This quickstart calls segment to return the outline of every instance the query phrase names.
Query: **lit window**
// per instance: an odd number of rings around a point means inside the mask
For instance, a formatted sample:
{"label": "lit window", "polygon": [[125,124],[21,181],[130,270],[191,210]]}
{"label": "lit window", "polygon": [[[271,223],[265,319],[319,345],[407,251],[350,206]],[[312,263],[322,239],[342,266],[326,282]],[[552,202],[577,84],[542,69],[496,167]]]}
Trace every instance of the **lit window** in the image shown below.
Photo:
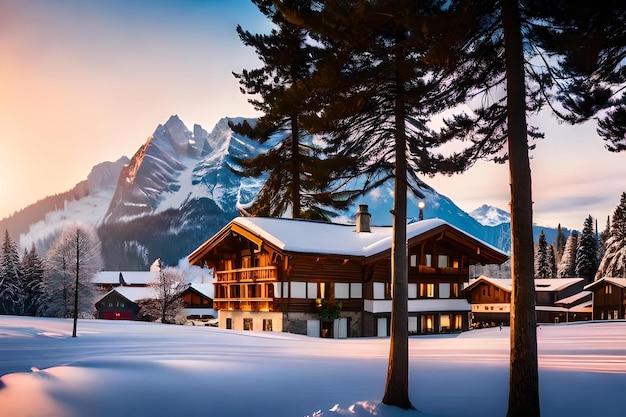
{"label": "lit window", "polygon": [[605,287],[605,294],[612,294],[612,285],[608,285],[606,286]]}

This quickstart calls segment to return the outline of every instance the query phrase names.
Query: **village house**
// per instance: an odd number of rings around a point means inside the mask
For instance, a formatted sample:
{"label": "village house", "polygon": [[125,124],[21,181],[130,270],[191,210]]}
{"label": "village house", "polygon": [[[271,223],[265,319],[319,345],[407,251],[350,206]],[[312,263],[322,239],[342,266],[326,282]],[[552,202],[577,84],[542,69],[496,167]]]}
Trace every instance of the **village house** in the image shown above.
{"label": "village house", "polygon": [[[209,267],[214,270],[214,308],[219,311],[219,326],[226,329],[280,331],[326,337],[389,336],[391,309],[391,252],[392,228],[372,226],[367,206],[359,206],[355,226],[295,219],[250,217],[241,217],[233,220],[188,256],[189,264]],[[452,332],[469,329],[470,304],[460,291],[469,278],[469,266],[475,264],[502,264],[508,255],[439,219],[429,219],[407,224],[408,258],[408,289],[409,331],[414,334]]]}
{"label": "village house", "polygon": [[585,286],[585,289],[591,291],[593,302],[593,320],[600,320],[626,319],[626,278],[616,278],[604,277]]}
{"label": "village house", "polygon": [[[583,278],[556,278],[554,279],[535,279],[536,309],[536,318],[538,323],[552,323],[587,320],[591,319],[591,297],[589,291],[582,291],[585,282]],[[510,308],[512,283],[511,279],[497,279],[482,276],[471,280],[463,292],[471,305],[473,327],[478,327],[510,324]]]}

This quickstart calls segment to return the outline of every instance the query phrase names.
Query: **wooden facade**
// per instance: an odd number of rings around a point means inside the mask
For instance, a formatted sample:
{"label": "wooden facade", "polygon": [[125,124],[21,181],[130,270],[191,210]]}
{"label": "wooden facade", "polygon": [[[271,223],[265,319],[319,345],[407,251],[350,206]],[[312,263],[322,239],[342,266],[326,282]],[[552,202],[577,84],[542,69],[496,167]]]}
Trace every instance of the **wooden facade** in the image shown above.
{"label": "wooden facade", "polygon": [[139,308],[138,304],[113,289],[95,303],[96,311],[96,318],[100,319],[115,320],[136,320],[140,308]]}
{"label": "wooden facade", "polygon": [[[537,323],[548,323],[563,322],[589,319],[590,315],[587,308],[578,307],[587,300],[584,296],[575,297],[583,291],[584,279],[580,278],[563,278],[559,279],[535,279],[536,310]],[[493,279],[482,276],[470,282],[463,292],[471,305],[473,327],[480,327],[510,324],[511,279]],[[566,304],[560,301],[566,299]]]}
{"label": "wooden facade", "polygon": [[626,278],[603,278],[586,286],[585,289],[592,292],[593,316],[594,320],[626,319]]}
{"label": "wooden facade", "polygon": [[[219,311],[219,327],[241,330],[273,330],[327,337],[388,336],[391,311],[391,255],[390,246],[391,228],[361,228],[353,226],[289,219],[237,218],[188,256],[190,264],[211,267],[214,271],[214,308]],[[468,266],[477,263],[502,263],[508,258],[505,254],[438,219],[431,219],[408,227],[409,267],[409,331],[416,334],[460,331],[468,329],[469,304],[461,292],[464,282],[468,281]]]}

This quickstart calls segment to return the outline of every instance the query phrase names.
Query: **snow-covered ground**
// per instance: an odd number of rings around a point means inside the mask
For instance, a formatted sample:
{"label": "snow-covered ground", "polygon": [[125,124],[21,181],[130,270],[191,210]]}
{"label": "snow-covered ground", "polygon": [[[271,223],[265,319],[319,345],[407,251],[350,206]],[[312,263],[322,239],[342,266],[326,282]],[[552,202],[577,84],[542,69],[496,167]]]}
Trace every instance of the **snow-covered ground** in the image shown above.
{"label": "snow-covered ground", "polygon": [[[455,335],[410,337],[410,398],[417,410],[405,411],[380,404],[384,389],[389,345],[389,338],[320,339],[282,333],[229,331],[210,327],[178,326],[136,322],[84,320],[78,322],[78,338],[71,338],[72,320],[0,316],[0,415],[10,417],[34,416],[92,417],[105,416],[256,416],[289,417],[350,415],[355,416],[407,417],[432,415],[453,417],[504,416],[507,409],[509,328],[482,329]],[[538,329],[542,417],[624,416],[623,394],[626,387],[626,321],[545,326]]]}

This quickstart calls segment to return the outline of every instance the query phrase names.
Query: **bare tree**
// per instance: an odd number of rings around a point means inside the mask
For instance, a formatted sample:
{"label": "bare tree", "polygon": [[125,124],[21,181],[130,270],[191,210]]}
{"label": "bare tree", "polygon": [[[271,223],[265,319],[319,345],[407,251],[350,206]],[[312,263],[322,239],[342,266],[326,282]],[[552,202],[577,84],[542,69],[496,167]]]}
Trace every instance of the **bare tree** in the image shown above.
{"label": "bare tree", "polygon": [[156,302],[156,306],[162,323],[174,323],[177,315],[184,307],[184,303],[181,296],[183,291],[187,289],[189,285],[186,281],[184,273],[177,268],[169,267],[164,267],[159,259],[159,274],[157,279],[150,284],[154,287],[157,295]]}
{"label": "bare tree", "polygon": [[93,286],[90,281],[96,273],[101,270],[103,264],[100,241],[95,229],[91,226],[80,223],[74,223],[67,226],[60,235],[53,243],[47,255],[44,279],[43,314],[47,316],[64,317],[74,317],[72,337],[76,337],[77,318],[80,314],[91,313],[93,309]]}

